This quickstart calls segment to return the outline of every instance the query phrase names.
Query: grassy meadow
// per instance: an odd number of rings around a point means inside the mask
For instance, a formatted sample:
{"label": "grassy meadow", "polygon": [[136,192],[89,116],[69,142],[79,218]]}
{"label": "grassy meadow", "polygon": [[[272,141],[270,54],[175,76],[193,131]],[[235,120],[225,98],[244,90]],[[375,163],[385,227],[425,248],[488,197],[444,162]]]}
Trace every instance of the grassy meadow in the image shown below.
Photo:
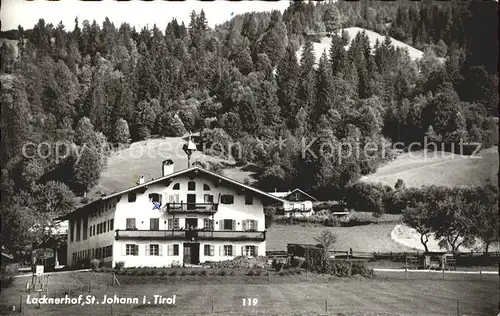
{"label": "grassy meadow", "polygon": [[[95,297],[97,302],[102,302],[103,295],[138,298],[140,304],[44,305],[38,310],[37,306],[23,304],[22,315],[151,315],[350,315],[456,315],[457,301],[462,315],[492,315],[496,313],[499,294],[498,283],[498,275],[484,275],[481,280],[477,276],[457,275],[447,275],[445,280],[423,273],[416,274],[407,279],[401,278],[401,274],[387,273],[377,274],[376,279],[350,278],[344,279],[317,275],[283,276],[270,281],[262,280],[256,283],[250,283],[245,280],[256,276],[223,277],[221,281],[205,281],[206,276],[185,276],[187,282],[169,282],[167,276],[150,277],[149,281],[145,280],[138,284],[129,284],[125,281],[126,276],[116,276],[123,281],[121,286],[109,286],[110,275],[105,273],[82,272],[78,273],[51,275],[49,297],[64,297],[69,286],[72,290],[71,297],[85,296],[90,295]],[[27,294],[24,290],[25,278],[16,278],[14,286],[0,292],[0,305],[3,309],[2,314],[7,314],[7,308],[15,304],[19,306],[20,294],[25,304]],[[153,295],[171,296],[176,295],[175,305],[154,305]],[[256,306],[243,306],[243,299],[258,299]],[[141,304],[144,295],[151,304]],[[88,292],[89,280],[92,291]]]}

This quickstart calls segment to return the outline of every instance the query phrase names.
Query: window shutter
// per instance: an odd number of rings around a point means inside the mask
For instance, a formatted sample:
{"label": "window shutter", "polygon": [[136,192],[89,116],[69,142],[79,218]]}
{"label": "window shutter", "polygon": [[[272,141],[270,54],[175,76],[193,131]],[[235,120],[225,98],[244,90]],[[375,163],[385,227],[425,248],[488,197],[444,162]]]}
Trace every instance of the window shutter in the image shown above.
{"label": "window shutter", "polygon": [[220,257],[224,256],[224,250],[222,245],[220,245],[219,248],[219,256],[222,256]]}
{"label": "window shutter", "polygon": [[260,230],[258,228],[258,220],[254,220],[254,230],[256,231]]}
{"label": "window shutter", "polygon": [[208,255],[213,256],[214,256],[215,248],[215,246],[214,245],[210,245],[210,254]]}
{"label": "window shutter", "polygon": [[243,220],[242,223],[242,227],[243,231],[246,231],[247,229],[247,223],[248,221],[247,220]]}
{"label": "window shutter", "polygon": [[145,245],[145,255],[148,256],[149,256],[150,252],[149,254],[149,245]]}
{"label": "window shutter", "polygon": [[255,252],[255,256],[259,256],[258,250],[258,246],[254,246]]}
{"label": "window shutter", "polygon": [[219,220],[219,230],[224,230],[224,225],[223,224],[224,220],[220,219],[222,220]]}
{"label": "window shutter", "polygon": [[[122,256],[126,256],[126,244],[123,244],[122,247]],[[95,257],[94,253],[93,255],[93,257]],[[93,251],[94,252],[94,248]]]}
{"label": "window shutter", "polygon": [[160,244],[158,246],[158,254],[159,256],[163,256],[163,246],[164,245]]}
{"label": "window shutter", "polygon": [[236,246],[232,246],[232,256],[236,256]]}
{"label": "window shutter", "polygon": [[234,230],[232,231],[236,230],[236,220],[232,220],[232,226],[231,230]]}
{"label": "window shutter", "polygon": [[167,222],[167,228],[168,230],[172,230],[173,228],[173,224],[172,219],[168,219]]}
{"label": "window shutter", "polygon": [[244,256],[245,254],[244,250],[244,246],[241,246],[241,255]]}
{"label": "window shutter", "polygon": [[207,229],[208,229],[208,219],[206,218],[204,218],[204,228]]}

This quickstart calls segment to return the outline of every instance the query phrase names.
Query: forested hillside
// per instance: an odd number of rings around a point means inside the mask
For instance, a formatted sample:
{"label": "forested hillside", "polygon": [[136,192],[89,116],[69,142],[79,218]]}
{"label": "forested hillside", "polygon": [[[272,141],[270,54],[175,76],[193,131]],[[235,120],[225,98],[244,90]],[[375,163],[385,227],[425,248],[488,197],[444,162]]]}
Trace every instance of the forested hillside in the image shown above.
{"label": "forested hillside", "polygon": [[[153,136],[180,136],[189,131],[200,131],[208,143],[240,142],[241,152],[207,152],[213,155],[231,155],[240,163],[254,163],[260,168],[259,185],[265,190],[293,188],[296,184],[325,200],[341,198],[346,185],[372,172],[392,155],[392,142],[422,142],[424,136],[439,143],[478,142],[489,148],[499,140],[493,116],[497,116],[498,102],[495,45],[496,3],[433,2],[388,4],[381,2],[340,3],[293,2],[285,12],[251,13],[237,16],[214,29],[208,28],[204,12],[193,12],[188,26],[173,19],[163,31],[157,28],[137,30],[128,24],[116,25],[107,18],[101,25],[93,21],[75,21],[74,25],[48,24],[41,20],[29,30],[19,29],[8,32],[9,39],[19,41],[16,50],[3,41],[1,57],[2,100],[0,161],[2,170],[2,241],[13,250],[44,234],[42,229],[35,234],[27,228],[44,226],[55,216],[72,211],[75,196],[82,196],[97,184],[112,146],[143,140]],[[393,47],[388,37],[371,51],[368,36],[362,33],[353,38],[348,50],[343,50],[348,38],[335,35],[342,27],[363,27],[397,39],[424,51],[423,59],[414,62],[405,51]],[[314,33],[331,33],[331,46],[327,53],[313,51]],[[349,148],[362,147],[367,144],[376,145],[371,154],[346,155]],[[297,60],[296,53],[302,46],[301,59]],[[322,54],[316,67],[315,54]]]}

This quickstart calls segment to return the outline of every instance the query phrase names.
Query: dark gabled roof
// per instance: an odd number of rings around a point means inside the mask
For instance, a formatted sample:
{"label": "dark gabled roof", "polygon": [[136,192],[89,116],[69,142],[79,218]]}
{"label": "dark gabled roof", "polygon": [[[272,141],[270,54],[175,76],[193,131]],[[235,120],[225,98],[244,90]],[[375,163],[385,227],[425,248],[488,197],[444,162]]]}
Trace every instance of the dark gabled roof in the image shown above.
{"label": "dark gabled roof", "polygon": [[83,212],[91,206],[98,204],[100,202],[105,201],[112,198],[138,189],[143,188],[161,181],[179,176],[192,171],[198,171],[231,183],[249,190],[257,194],[265,197],[283,203],[287,201],[277,197],[258,189],[229,178],[210,171],[204,169],[197,166],[179,171],[144,183],[111,194],[100,198],[89,203],[79,208],[73,212],[57,218],[55,219],[61,221],[66,220],[73,215]]}

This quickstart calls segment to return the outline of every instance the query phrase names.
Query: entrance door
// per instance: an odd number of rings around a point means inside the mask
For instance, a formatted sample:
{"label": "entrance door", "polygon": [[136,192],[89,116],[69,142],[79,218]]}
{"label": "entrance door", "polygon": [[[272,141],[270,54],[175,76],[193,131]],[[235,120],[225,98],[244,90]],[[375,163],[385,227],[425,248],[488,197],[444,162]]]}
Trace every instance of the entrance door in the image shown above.
{"label": "entrance door", "polygon": [[199,264],[199,252],[200,244],[198,243],[184,243],[184,258],[183,260],[184,264]]}
{"label": "entrance door", "polygon": [[198,227],[198,218],[187,218],[185,219],[186,225],[186,229],[197,229]]}
{"label": "entrance door", "polygon": [[187,194],[187,209],[190,210],[194,210],[196,207],[195,202],[196,204],[196,195],[194,194]]}

